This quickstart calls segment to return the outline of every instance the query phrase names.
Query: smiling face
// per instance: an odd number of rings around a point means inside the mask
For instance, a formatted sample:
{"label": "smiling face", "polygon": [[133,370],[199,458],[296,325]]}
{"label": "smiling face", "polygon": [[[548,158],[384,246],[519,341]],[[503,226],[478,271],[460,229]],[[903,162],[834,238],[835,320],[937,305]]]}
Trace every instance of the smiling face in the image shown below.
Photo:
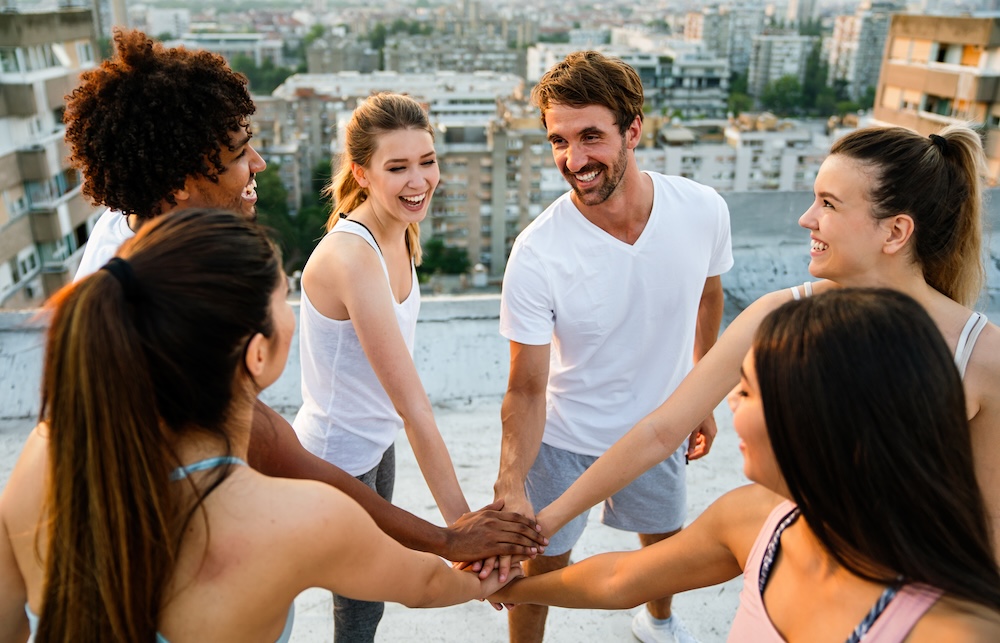
{"label": "smiling face", "polygon": [[774,454],[766,426],[764,411],[754,364],[754,351],[750,350],[746,356],[740,369],[741,377],[740,383],[730,394],[728,399],[733,415],[733,426],[740,439],[739,447],[744,459],[744,473],[748,479],[787,497],[788,492]]}
{"label": "smiling face", "polygon": [[353,164],[352,168],[359,185],[367,190],[368,199],[377,216],[387,216],[409,223],[422,221],[429,210],[431,198],[440,178],[439,169],[431,135],[423,129],[401,129],[379,133],[377,146],[367,167]]}
{"label": "smiling face", "polygon": [[217,175],[215,182],[205,176],[189,177],[185,184],[186,199],[178,198],[178,207],[212,207],[226,209],[241,213],[253,221],[256,217],[256,205],[257,200],[255,175],[266,168],[266,163],[250,144],[251,135],[245,126],[230,134],[229,144],[222,146],[221,159],[225,169]]}
{"label": "smiling face", "polygon": [[886,220],[879,221],[873,216],[871,204],[868,200],[871,178],[864,165],[844,156],[832,155],[823,162],[814,184],[814,202],[799,220],[799,224],[810,231],[811,246],[809,271],[814,277],[830,279],[845,285],[858,285],[871,282],[863,276],[877,274],[877,263],[882,256],[883,244],[887,237]]}
{"label": "smiling face", "polygon": [[613,112],[604,106],[592,105],[580,108],[554,103],[545,111],[545,123],[555,163],[574,191],[572,197],[576,205],[593,206],[602,204],[615,194],[628,169],[629,155],[634,148],[641,130],[641,122],[637,116],[624,135],[620,134]]}

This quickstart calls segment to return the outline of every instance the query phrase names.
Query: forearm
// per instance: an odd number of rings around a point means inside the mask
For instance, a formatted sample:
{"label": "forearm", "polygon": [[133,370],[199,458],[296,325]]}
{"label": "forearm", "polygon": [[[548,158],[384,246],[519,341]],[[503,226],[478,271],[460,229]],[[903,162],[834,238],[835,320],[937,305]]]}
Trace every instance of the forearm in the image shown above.
{"label": "forearm", "polygon": [[369,487],[341,469],[312,454],[302,447],[290,424],[281,416],[262,403],[258,403],[255,410],[248,451],[248,461],[251,467],[268,476],[316,480],[333,486],[353,499],[370,515],[381,530],[407,548],[444,555],[448,550],[447,533],[442,529],[389,503]]}
{"label": "forearm", "polygon": [[616,569],[624,554],[620,552],[611,552],[590,557],[560,570],[516,580],[490,599],[495,600],[502,596],[502,602],[518,604],[523,603],[556,606],[570,608],[611,609],[628,609],[644,601],[631,597],[629,592],[620,591],[619,583],[615,582]]}
{"label": "forearm", "polygon": [[494,486],[495,497],[500,498],[516,495],[524,496],[524,484],[527,474],[534,462],[540,449],[545,423],[545,401],[543,392],[534,392],[508,391],[503,401],[501,410],[502,432],[500,463],[497,480]]}
{"label": "forearm", "polygon": [[419,427],[405,425],[409,441],[422,474],[447,524],[452,525],[460,517],[469,511],[469,507],[460,487],[453,464],[444,442],[431,417]]}
{"label": "forearm", "polygon": [[694,362],[697,363],[715,344],[718,338],[724,309],[724,295],[721,283],[721,277],[711,277],[707,282],[700,301],[697,316],[694,352]]}

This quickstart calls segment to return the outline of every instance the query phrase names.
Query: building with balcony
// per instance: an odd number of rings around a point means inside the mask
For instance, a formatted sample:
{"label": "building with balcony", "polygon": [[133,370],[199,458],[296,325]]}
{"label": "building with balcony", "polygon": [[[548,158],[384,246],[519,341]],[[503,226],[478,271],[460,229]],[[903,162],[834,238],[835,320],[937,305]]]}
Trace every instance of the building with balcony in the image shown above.
{"label": "building with balcony", "polygon": [[748,75],[748,94],[760,98],[769,84],[787,76],[794,77],[800,84],[804,82],[807,59],[819,39],[812,36],[803,36],[796,34],[766,34],[753,37]]}
{"label": "building with balcony", "polygon": [[891,13],[900,10],[900,5],[892,1],[867,0],[860,4],[854,15],[838,15],[834,21],[834,30],[828,45],[828,84],[844,83],[847,94],[854,100],[862,98],[869,89],[874,89],[877,84],[889,27]]}
{"label": "building with balcony", "polygon": [[896,14],[892,16],[873,112],[874,118],[879,122],[907,127],[925,135],[936,132],[949,124],[971,122],[984,128],[990,180],[995,185],[1000,179],[1000,13],[957,17]]}
{"label": "building with balcony", "polygon": [[35,306],[72,279],[90,231],[103,208],[95,208],[82,196],[80,174],[66,164],[69,151],[63,140],[64,97],[75,87],[80,72],[95,65],[96,46],[90,9],[63,9],[58,11],[34,13],[0,12],[0,308]]}

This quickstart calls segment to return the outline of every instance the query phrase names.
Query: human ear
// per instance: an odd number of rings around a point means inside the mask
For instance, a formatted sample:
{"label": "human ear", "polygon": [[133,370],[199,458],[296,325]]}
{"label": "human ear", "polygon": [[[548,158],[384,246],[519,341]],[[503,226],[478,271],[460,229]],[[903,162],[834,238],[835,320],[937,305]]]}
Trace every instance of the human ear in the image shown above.
{"label": "human ear", "polygon": [[907,214],[899,214],[894,216],[883,219],[880,223],[886,234],[883,244],[883,252],[887,254],[897,254],[905,248],[913,234],[914,230],[914,222],[911,216]]}
{"label": "human ear", "polygon": [[626,132],[626,141],[628,149],[633,149],[638,146],[642,135],[642,121],[641,117],[637,115],[629,126]]}
{"label": "human ear", "polygon": [[262,375],[266,367],[268,351],[267,339],[263,334],[258,332],[253,335],[249,341],[246,348],[244,357],[247,370],[251,376],[255,379]]}
{"label": "human ear", "polygon": [[352,162],[351,167],[352,173],[359,186],[363,188],[368,188],[369,182],[366,176],[365,168],[359,164]]}

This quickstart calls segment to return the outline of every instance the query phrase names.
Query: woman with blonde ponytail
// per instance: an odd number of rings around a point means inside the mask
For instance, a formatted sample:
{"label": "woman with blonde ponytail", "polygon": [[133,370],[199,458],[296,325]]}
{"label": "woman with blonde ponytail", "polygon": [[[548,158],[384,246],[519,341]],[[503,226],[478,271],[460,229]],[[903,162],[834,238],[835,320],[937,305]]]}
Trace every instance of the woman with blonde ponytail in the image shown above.
{"label": "woman with blonde ponytail", "polygon": [[435,556],[408,550],[386,536],[359,505],[335,488],[319,482],[266,477],[244,465],[257,393],[277,379],[285,366],[295,322],[279,257],[264,231],[235,212],[194,209],[165,214],[149,221],[102,269],[57,293],[47,304],[50,320],[43,378],[42,413],[0,497],[0,641],[25,641],[32,630],[38,643],[110,643],[210,641],[287,641],[291,631],[293,599],[310,586],[365,600],[391,600],[414,606],[446,605],[488,595],[499,586],[496,573],[489,579],[454,570]]}
{"label": "woman with blonde ponytail", "polygon": [[[966,125],[953,125],[927,137],[897,126],[857,129],[834,143],[814,182],[814,202],[798,222],[809,231],[810,273],[821,280],[764,295],[739,315],[662,406],[645,417],[587,470],[565,493],[536,516],[545,533],[553,534],[577,514],[610,496],[675,450],[738,382],[740,364],[763,317],[787,301],[843,287],[883,287],[903,292],[921,304],[941,331],[963,378],[976,473],[992,526],[994,556],[1000,559],[1000,328],[972,309],[985,282],[982,260],[983,199],[981,184],[987,168],[980,136]],[[706,444],[691,445],[691,449],[706,449]]]}
{"label": "woman with blonde ponytail", "polygon": [[[300,349],[303,401],[293,425],[305,449],[356,476],[390,501],[396,472],[393,445],[399,430],[404,428],[418,464],[443,516],[449,525],[469,510],[412,359],[414,336],[421,297],[414,267],[420,263],[419,224],[427,214],[439,178],[432,129],[421,104],[405,96],[383,92],[360,102],[347,126],[339,170],[327,191],[334,203],[326,234],[308,261],[302,276]],[[334,596],[335,641],[372,642],[384,606],[378,603],[364,603]]]}

